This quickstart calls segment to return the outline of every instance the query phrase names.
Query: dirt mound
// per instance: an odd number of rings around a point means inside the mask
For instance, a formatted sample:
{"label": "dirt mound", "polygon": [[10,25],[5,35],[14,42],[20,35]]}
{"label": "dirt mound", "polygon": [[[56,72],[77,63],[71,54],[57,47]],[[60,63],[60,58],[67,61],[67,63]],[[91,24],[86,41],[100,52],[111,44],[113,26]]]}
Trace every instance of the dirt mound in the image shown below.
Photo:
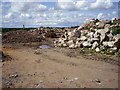
{"label": "dirt mound", "polygon": [[56,32],[52,31],[49,31],[45,33],[45,36],[49,38],[57,38],[57,36]]}
{"label": "dirt mound", "polygon": [[41,34],[40,30],[39,32],[37,31],[32,32],[34,31],[27,31],[23,30],[25,31],[21,30],[17,30],[19,31],[11,31],[4,34],[3,34],[2,38],[2,42],[5,43],[23,43],[36,42],[40,42],[44,40],[45,40]]}

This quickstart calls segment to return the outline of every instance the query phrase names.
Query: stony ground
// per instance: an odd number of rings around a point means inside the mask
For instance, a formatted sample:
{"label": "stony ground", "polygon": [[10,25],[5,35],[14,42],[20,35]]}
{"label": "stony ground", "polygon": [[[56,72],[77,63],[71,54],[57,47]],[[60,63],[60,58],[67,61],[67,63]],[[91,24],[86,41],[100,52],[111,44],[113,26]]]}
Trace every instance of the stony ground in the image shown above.
{"label": "stony ground", "polygon": [[[113,60],[115,59],[117,62],[117,58],[111,59],[109,57],[108,59],[98,58],[93,55],[92,57],[91,54],[84,54],[84,53],[79,51],[79,50],[63,48],[40,49],[23,46],[18,47],[20,48],[14,48],[6,46],[2,50],[8,55],[9,55],[8,61],[3,62],[2,71],[2,81],[3,87],[20,88],[39,88],[43,87],[44,88],[49,87],[56,88],[60,87],[65,88],[111,88],[117,88],[118,86],[118,67],[119,66],[114,63],[109,63],[109,60]],[[105,60],[108,60],[108,62],[105,62]]]}

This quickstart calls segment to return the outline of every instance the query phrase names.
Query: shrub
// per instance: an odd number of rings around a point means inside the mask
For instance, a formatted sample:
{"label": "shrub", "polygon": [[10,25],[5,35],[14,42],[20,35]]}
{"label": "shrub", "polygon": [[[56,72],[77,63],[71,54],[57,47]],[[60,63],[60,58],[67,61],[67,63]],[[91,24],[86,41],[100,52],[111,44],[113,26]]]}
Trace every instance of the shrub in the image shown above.
{"label": "shrub", "polygon": [[120,34],[120,28],[113,28],[112,30],[112,34],[115,35]]}

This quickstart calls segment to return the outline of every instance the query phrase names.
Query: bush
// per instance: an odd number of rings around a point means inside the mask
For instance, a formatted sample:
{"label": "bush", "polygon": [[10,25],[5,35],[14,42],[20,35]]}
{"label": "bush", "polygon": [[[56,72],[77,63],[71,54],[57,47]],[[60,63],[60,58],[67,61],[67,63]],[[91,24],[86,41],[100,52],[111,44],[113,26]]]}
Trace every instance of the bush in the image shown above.
{"label": "bush", "polygon": [[120,28],[113,28],[112,30],[112,34],[115,35],[120,34]]}

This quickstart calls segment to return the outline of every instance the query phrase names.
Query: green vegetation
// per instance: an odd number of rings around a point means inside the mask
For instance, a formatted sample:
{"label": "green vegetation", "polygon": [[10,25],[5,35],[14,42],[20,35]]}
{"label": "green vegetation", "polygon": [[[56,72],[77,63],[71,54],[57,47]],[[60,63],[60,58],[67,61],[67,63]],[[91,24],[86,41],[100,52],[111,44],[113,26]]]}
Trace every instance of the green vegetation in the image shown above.
{"label": "green vegetation", "polygon": [[120,24],[120,21],[114,21],[114,22],[110,24],[113,25]]}
{"label": "green vegetation", "polygon": [[2,33],[5,33],[11,31],[24,30],[29,30],[34,29],[36,28],[23,28],[25,29],[21,28],[2,28],[1,27],[0,32],[2,31]]}
{"label": "green vegetation", "polygon": [[113,28],[112,30],[112,34],[115,35],[120,34],[120,28]]}

